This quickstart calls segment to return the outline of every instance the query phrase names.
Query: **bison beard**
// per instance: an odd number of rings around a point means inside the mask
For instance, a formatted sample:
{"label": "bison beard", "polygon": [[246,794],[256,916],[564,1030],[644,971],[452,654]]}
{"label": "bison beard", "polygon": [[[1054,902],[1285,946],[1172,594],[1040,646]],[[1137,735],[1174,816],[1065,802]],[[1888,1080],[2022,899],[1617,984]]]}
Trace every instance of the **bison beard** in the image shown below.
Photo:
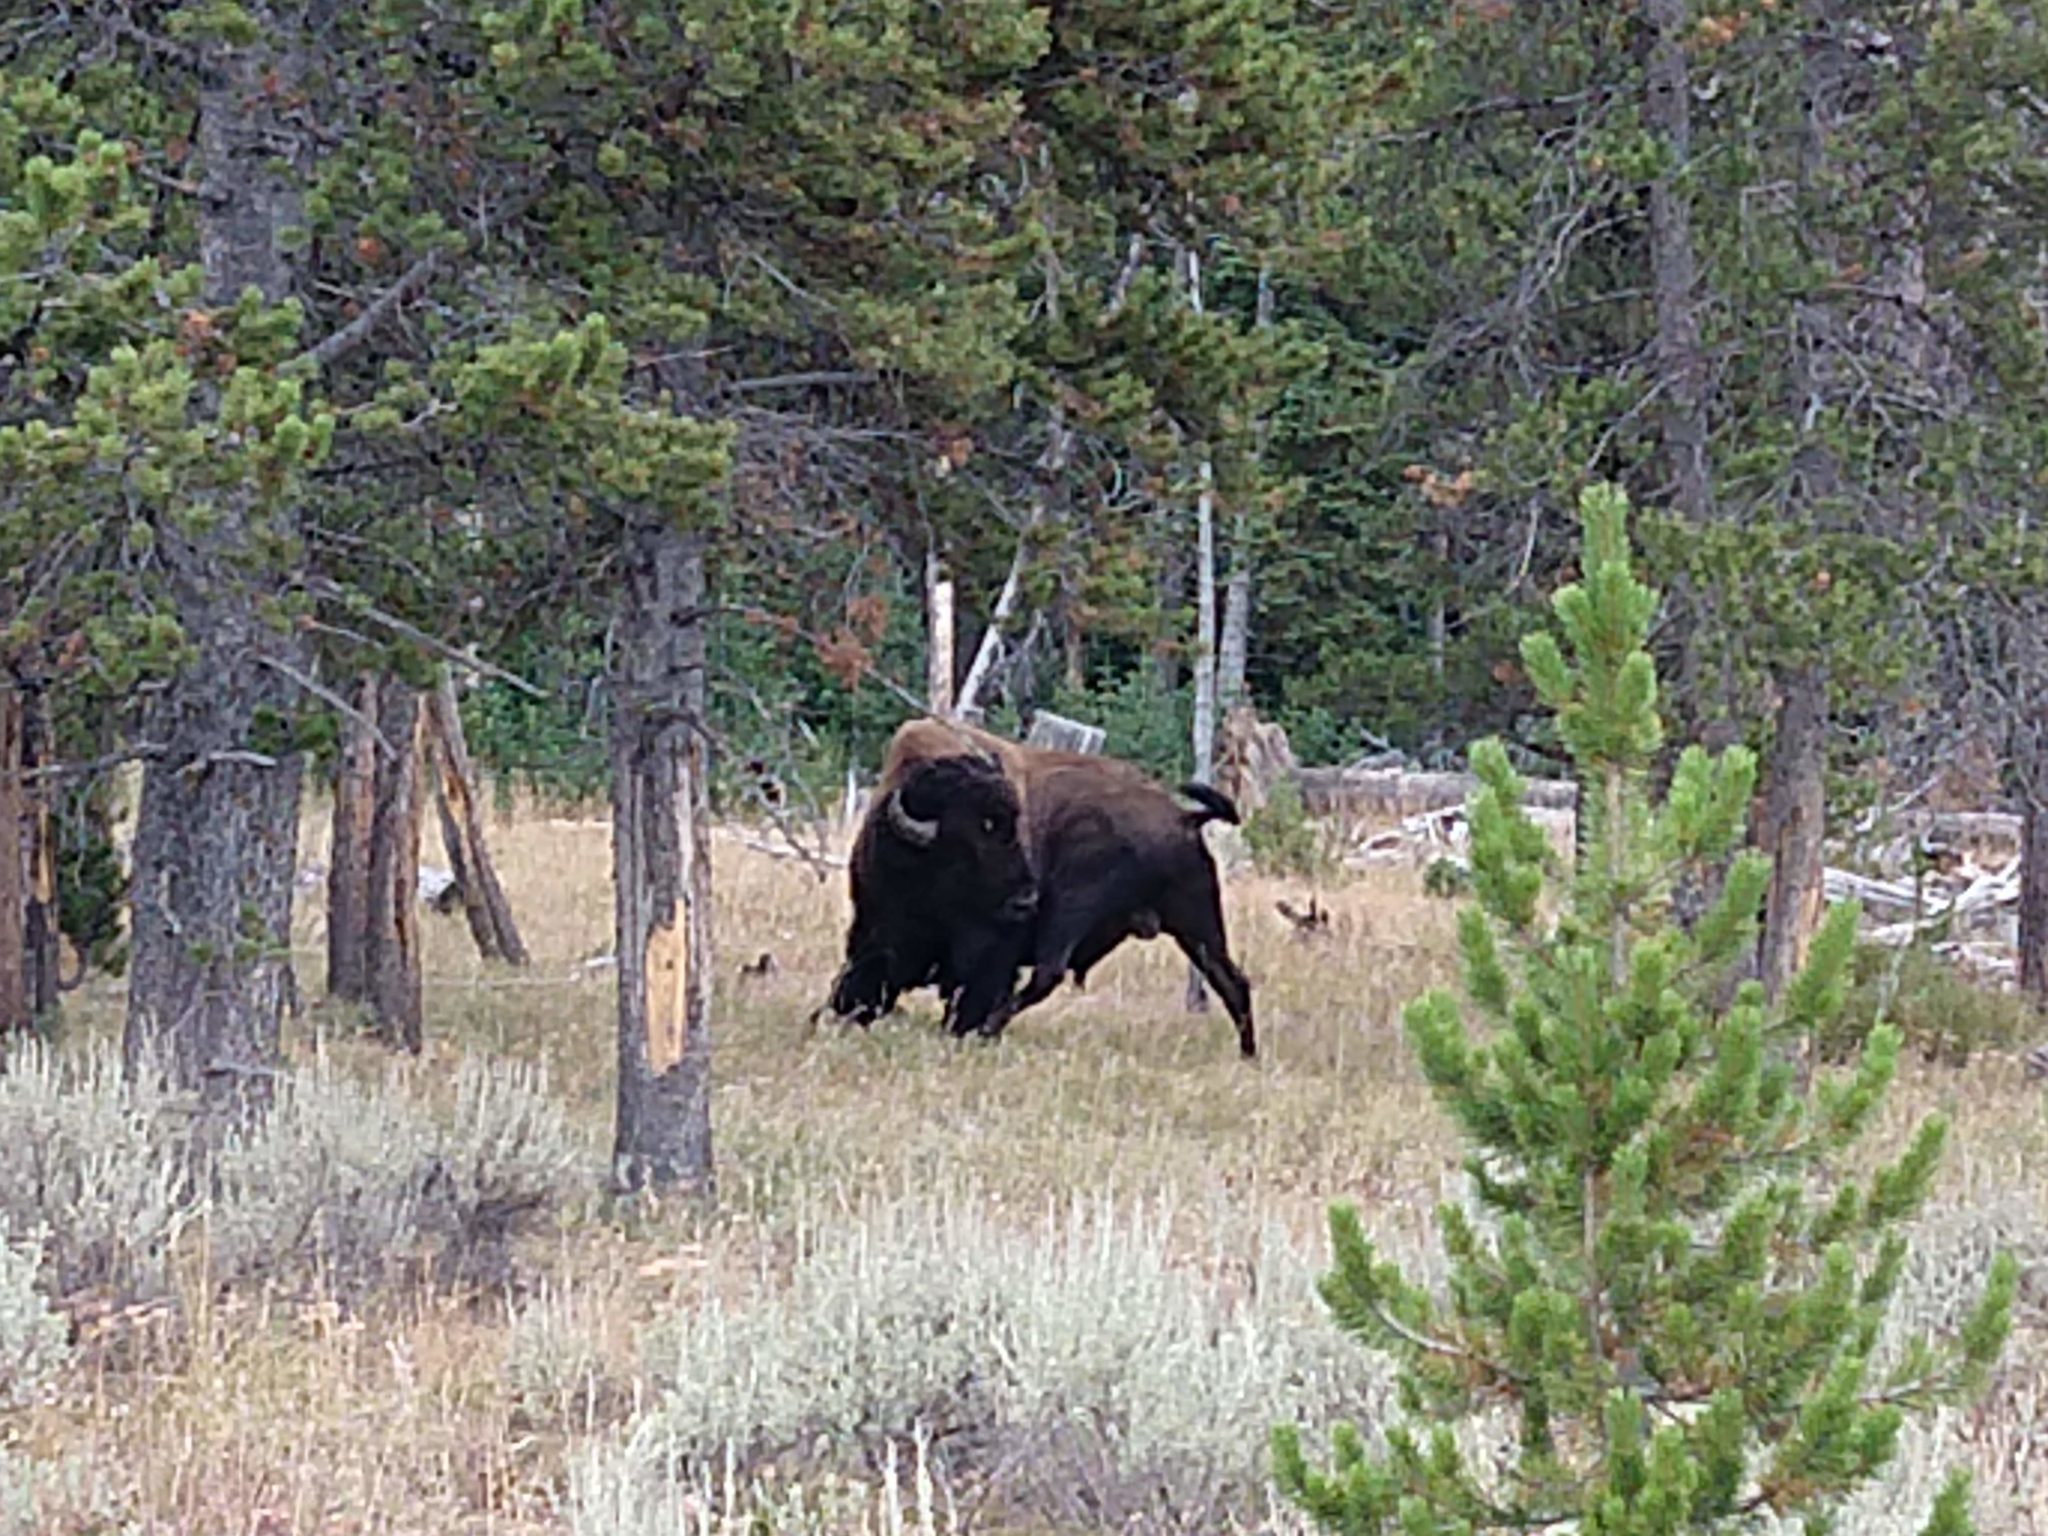
{"label": "bison beard", "polygon": [[[1238,1030],[1241,1055],[1257,1056],[1249,983],[1229,956],[1216,869],[1200,833],[1207,820],[1239,821],[1232,801],[1205,785],[1182,786],[1201,808],[1190,811],[1134,766],[1114,760],[1024,747],[970,728],[927,719],[900,727],[888,751],[881,790],[858,839],[851,864],[855,915],[847,956],[829,1006],[864,1023],[892,1007],[900,991],[932,983],[945,999],[952,1033],[998,1035],[1016,1013],[1048,997],[1067,973],[1083,985],[1088,972],[1127,939],[1169,934],[1221,997]],[[933,887],[932,859],[948,836],[970,839],[983,823],[970,813],[934,827],[931,806],[952,793],[984,794],[992,778],[1008,782],[1020,811],[1015,833],[1036,874],[1036,913],[953,880],[942,895]],[[1011,997],[1018,967],[1030,966],[1024,991]],[[908,806],[918,821],[906,839],[901,815]],[[942,778],[930,776],[943,764],[956,770]]]}

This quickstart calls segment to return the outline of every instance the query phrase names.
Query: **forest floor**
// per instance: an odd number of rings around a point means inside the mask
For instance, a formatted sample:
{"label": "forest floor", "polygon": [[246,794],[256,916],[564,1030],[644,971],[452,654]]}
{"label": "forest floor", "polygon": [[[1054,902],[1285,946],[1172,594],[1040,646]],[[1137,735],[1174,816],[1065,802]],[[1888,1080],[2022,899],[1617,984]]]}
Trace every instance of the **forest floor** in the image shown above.
{"label": "forest floor", "polygon": [[[1310,895],[1311,883],[1232,875],[1227,893],[1233,943],[1256,988],[1262,1059],[1241,1064],[1226,1014],[1183,1011],[1185,964],[1166,943],[1126,945],[1078,992],[1069,985],[992,1046],[944,1038],[928,995],[866,1032],[806,1022],[834,973],[845,917],[844,879],[718,839],[714,1126],[721,1201],[709,1221],[682,1210],[621,1218],[599,1194],[609,1129],[614,1053],[608,827],[526,810],[493,832],[502,875],[535,960],[520,973],[478,963],[461,918],[424,915],[427,1049],[398,1064],[318,1005],[288,1031],[296,1059],[318,1051],[386,1089],[432,1094],[468,1055],[538,1063],[587,1160],[591,1198],[533,1224],[499,1286],[422,1283],[347,1295],[306,1284],[220,1292],[189,1262],[172,1303],[90,1332],[62,1389],[26,1414],[0,1415],[0,1448],[64,1470],[44,1487],[41,1524],[52,1533],[527,1533],[722,1529],[718,1510],[747,1512],[753,1531],[946,1529],[1058,1533],[1152,1521],[1214,1530],[1262,1502],[1198,1461],[1220,1445],[1257,1457],[1275,1412],[1313,1374],[1370,1365],[1347,1341],[1322,1342],[1312,1285],[1330,1201],[1356,1201],[1379,1239],[1401,1255],[1434,1253],[1434,1209],[1459,1189],[1457,1144],[1421,1084],[1400,1032],[1401,1005],[1451,974],[1453,907],[1398,870],[1322,885],[1328,934],[1303,942],[1273,906]],[[802,1374],[817,1362],[749,1363],[736,1339],[808,1354],[842,1346],[864,1298],[806,1291],[812,1311],[849,1308],[819,1345],[771,1301],[835,1227],[961,1263],[960,1247],[1020,1233],[1027,1246],[990,1251],[991,1270],[1031,1270],[1030,1253],[1080,1289],[1028,1303],[1119,1316],[1126,1300],[1160,1315],[1246,1319],[1244,1383],[1277,1360],[1275,1385],[1224,1399],[1210,1364],[1133,1322],[1135,1348],[1090,1334],[1059,1346],[1129,1378],[1105,1388],[1126,1416],[1097,1442],[1079,1442],[1049,1414],[1044,1441],[1002,1447],[955,1429],[920,1451],[915,1426],[830,1423],[833,1402],[872,1414],[891,1363],[847,1353],[851,1385]],[[1906,1068],[1870,1151],[1894,1149],[1928,1110],[1953,1117],[1950,1149],[1899,1308],[1910,1322],[1944,1328],[1969,1304],[1995,1241],[2014,1243],[2031,1267],[2014,1340],[1983,1404],[1909,1431],[1897,1470],[1842,1528],[1877,1536],[1916,1531],[1948,1464],[1972,1468],[1981,1531],[2044,1536],[2048,1522],[2048,1099],[2004,1056]],[[797,1426],[790,1443],[844,1431],[869,1448],[813,1490],[727,1487],[718,1472],[698,1502],[658,1505],[633,1485],[664,1413],[688,1435]],[[75,996],[70,1042],[115,1030],[122,988],[100,980]],[[305,997],[320,998],[323,924],[318,891],[302,899],[295,940]],[[697,1381],[680,1402],[664,1394],[690,1367],[662,1362],[665,1347],[749,1382]],[[1134,1461],[1195,1499],[1169,1517],[1159,1496],[1126,1488]],[[816,1414],[778,1402],[759,1383],[777,1371],[788,1392],[817,1398]],[[325,817],[310,818],[302,846],[309,861],[325,853]],[[1013,1308],[1028,1276],[989,1275]],[[720,1330],[691,1329],[714,1294]],[[776,962],[765,976],[740,973],[764,952]],[[832,1274],[877,1274],[865,1255]]]}

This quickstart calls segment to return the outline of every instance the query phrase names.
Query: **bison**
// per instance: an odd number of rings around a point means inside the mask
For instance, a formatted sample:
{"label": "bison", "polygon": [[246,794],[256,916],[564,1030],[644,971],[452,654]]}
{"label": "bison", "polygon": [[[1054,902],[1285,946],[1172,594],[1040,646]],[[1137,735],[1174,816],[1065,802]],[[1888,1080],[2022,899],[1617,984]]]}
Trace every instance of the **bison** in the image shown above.
{"label": "bison", "polygon": [[1018,953],[1037,894],[1019,830],[1019,796],[1000,764],[976,753],[900,761],[887,770],[850,853],[849,878],[854,912],[843,965],[826,1004],[835,1014],[864,1024],[891,1010],[902,991],[937,983],[953,1011],[980,1022],[1008,999],[1015,961],[1006,972],[990,960]]}
{"label": "bison", "polygon": [[[923,938],[931,968],[904,987],[934,982],[948,1001],[949,1024],[956,1034],[999,1034],[1016,1013],[1045,999],[1068,973],[1082,986],[1092,968],[1127,939],[1171,935],[1223,1001],[1237,1028],[1242,1056],[1256,1057],[1256,1042],[1249,983],[1228,953],[1216,868],[1200,834],[1208,820],[1238,821],[1235,805],[1214,789],[1189,783],[1181,791],[1198,805],[1191,810],[1136,766],[1118,760],[1023,746],[969,726],[919,719],[899,728],[885,757],[882,795],[912,772],[945,763],[978,764],[980,774],[1000,773],[1016,794],[1018,839],[1035,879],[1036,911],[1021,903],[996,911],[964,902],[944,908],[939,929]],[[1031,967],[1025,987],[1012,998],[1016,968]],[[870,881],[871,894],[893,902],[892,890]],[[862,894],[857,887],[855,927],[862,926]],[[928,920],[934,907],[923,902],[918,921]]]}

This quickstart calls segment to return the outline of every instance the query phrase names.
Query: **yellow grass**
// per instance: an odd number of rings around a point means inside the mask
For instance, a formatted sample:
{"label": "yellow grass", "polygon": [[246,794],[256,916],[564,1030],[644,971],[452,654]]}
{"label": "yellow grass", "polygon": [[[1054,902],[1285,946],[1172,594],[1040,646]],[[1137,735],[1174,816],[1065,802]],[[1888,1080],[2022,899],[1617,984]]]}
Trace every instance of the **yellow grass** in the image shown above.
{"label": "yellow grass", "polygon": [[[846,918],[845,882],[719,839],[716,856],[719,987],[714,1118],[723,1214],[702,1228],[681,1213],[624,1219],[595,1206],[526,1241],[521,1268],[564,1307],[605,1384],[546,1412],[515,1401],[503,1367],[512,1330],[502,1298],[432,1293],[382,1294],[350,1311],[319,1292],[217,1298],[193,1278],[176,1310],[99,1325],[60,1400],[0,1424],[0,1445],[70,1464],[80,1486],[53,1499],[57,1535],[123,1527],[149,1533],[537,1533],[563,1530],[567,1468],[578,1449],[615,1434],[647,1392],[634,1346],[659,1317],[693,1303],[708,1271],[743,1273],[775,1258],[793,1208],[829,1209],[877,1192],[970,1182],[994,1202],[1028,1212],[1067,1190],[1173,1195],[1193,1256],[1209,1221],[1256,1210],[1314,1242],[1331,1199],[1358,1200],[1378,1226],[1428,1240],[1433,1205],[1453,1185],[1458,1153],[1401,1044],[1400,1005],[1449,974],[1450,905],[1424,898],[1414,877],[1395,871],[1319,890],[1334,919],[1325,940],[1300,943],[1272,904],[1308,887],[1233,874],[1228,888],[1232,941],[1256,988],[1262,1060],[1242,1065],[1226,1014],[1183,1012],[1184,962],[1166,943],[1126,945],[1078,993],[1068,986],[992,1045],[945,1039],[928,996],[867,1032],[805,1022],[830,983]],[[611,950],[607,826],[528,810],[495,828],[495,852],[535,961],[521,974],[478,964],[460,917],[426,917],[427,1052],[409,1072],[431,1084],[465,1051],[543,1060],[601,1162],[610,1127],[613,973],[587,964]],[[1958,1070],[1911,1068],[1880,1137],[1894,1145],[1921,1112],[1942,1107],[1957,1123],[1936,1217],[1966,1231],[1979,1208],[2048,1219],[2048,1137],[2041,1091],[2004,1060]],[[1944,1426],[1922,1450],[1973,1467],[1983,1531],[2048,1533],[2048,1338],[2036,1289],[1987,1406]],[[319,1031],[332,1049],[370,1063],[380,1054],[316,1006],[288,1043],[302,1055]],[[320,997],[321,903],[303,901],[296,935],[303,992]],[[110,1028],[121,998],[116,984],[95,986],[77,1007],[89,1030]],[[325,857],[324,817],[307,824],[305,857]],[[777,963],[766,977],[741,977],[740,966],[767,952]]]}

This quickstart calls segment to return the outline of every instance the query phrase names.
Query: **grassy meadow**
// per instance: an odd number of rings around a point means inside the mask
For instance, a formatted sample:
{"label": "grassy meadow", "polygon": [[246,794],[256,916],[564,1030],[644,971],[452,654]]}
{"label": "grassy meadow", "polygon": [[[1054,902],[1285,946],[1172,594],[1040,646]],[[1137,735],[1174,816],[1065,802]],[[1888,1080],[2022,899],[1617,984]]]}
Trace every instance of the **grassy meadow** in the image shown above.
{"label": "grassy meadow", "polygon": [[[1229,874],[1232,942],[1256,989],[1262,1060],[1241,1064],[1226,1014],[1183,1011],[1184,962],[1167,943],[1132,944],[989,1044],[944,1038],[928,994],[866,1033],[807,1021],[834,971],[846,915],[843,878],[718,837],[717,1214],[615,1209],[602,1192],[614,1077],[608,828],[527,805],[494,827],[495,852],[535,962],[521,973],[479,964],[460,916],[424,915],[427,1049],[395,1061],[320,1004],[323,918],[317,885],[303,894],[294,937],[307,1013],[287,1026],[295,1108],[195,1218],[177,1223],[129,1189],[156,1133],[108,1094],[75,1107],[118,1031],[121,984],[98,979],[76,994],[54,1060],[0,1078],[0,1166],[17,1235],[40,1208],[74,1283],[61,1305],[77,1331],[0,1411],[0,1530],[251,1536],[962,1530],[1050,1536],[1086,1531],[1296,1529],[1263,1491],[1264,1436],[1276,1416],[1376,1418],[1389,1403],[1386,1369],[1333,1333],[1313,1292],[1327,1203],[1352,1199],[1390,1250],[1431,1273],[1435,1205],[1462,1196],[1455,1144],[1422,1088],[1399,1031],[1401,1004],[1451,974],[1452,903],[1425,897],[1418,874],[1392,869],[1314,886],[1333,922],[1305,941],[1273,909],[1312,883]],[[1946,1110],[1956,1133],[1897,1311],[1915,1325],[1960,1317],[1997,1243],[2015,1244],[2029,1268],[2013,1344],[1983,1405],[1909,1429],[1898,1465],[1842,1528],[1874,1536],[1916,1531],[1947,1464],[1972,1467],[1982,1532],[2048,1534],[2048,1102],[2011,1055],[1981,1054],[1962,1066],[1910,1064],[1869,1152],[1895,1147],[1923,1112]],[[325,810],[308,815],[301,860],[325,858]],[[0,1342],[10,1337],[6,1283],[0,1270]]]}

